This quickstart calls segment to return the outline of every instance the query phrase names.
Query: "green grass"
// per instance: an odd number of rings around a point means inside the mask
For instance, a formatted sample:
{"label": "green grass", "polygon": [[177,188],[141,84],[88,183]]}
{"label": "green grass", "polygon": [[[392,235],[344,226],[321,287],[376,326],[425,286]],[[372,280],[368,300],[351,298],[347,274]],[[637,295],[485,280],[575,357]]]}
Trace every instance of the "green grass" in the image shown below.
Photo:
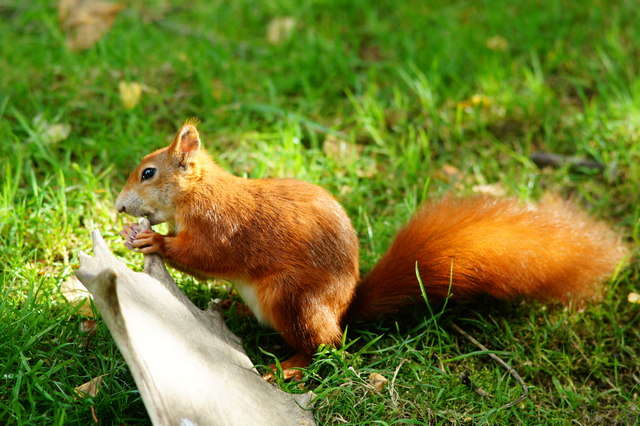
{"label": "green grass", "polygon": [[[189,2],[131,0],[105,38],[87,52],[67,51],[52,1],[0,0],[0,357],[0,424],[90,424],[92,406],[103,425],[149,422],[132,379],[103,322],[92,337],[80,332],[82,317],[63,301],[58,287],[77,268],[77,251],[91,249],[87,227],[98,226],[118,255],[140,268],[141,257],[125,251],[116,234],[124,221],[112,209],[114,197],[140,156],[164,144],[186,117],[197,116],[207,149],[227,168],[246,176],[292,176],[322,185],[335,194],[348,211],[360,236],[363,272],[369,269],[387,246],[392,235],[422,200],[450,192],[469,195],[475,185],[500,183],[508,194],[530,201],[550,190],[572,198],[594,215],[614,224],[632,245],[640,240],[640,13],[634,1],[443,1],[281,0],[273,2],[193,0]],[[611,283],[604,301],[579,313],[535,304],[484,302],[468,305],[453,304],[431,316],[424,308],[376,323],[350,327],[342,350],[320,349],[303,383],[317,394],[315,414],[319,423],[562,423],[634,423],[640,414],[640,307],[626,302],[628,292],[640,290],[637,257]],[[231,310],[226,318],[256,364],[265,365],[289,353],[279,337]],[[499,409],[521,393],[517,382],[450,327],[454,321],[516,368],[530,388],[530,397],[514,408]],[[565,167],[540,171],[528,158],[536,150],[592,158],[607,165],[602,173]],[[202,307],[213,297],[228,297],[226,287],[177,275],[185,292]],[[286,15],[297,19],[294,36],[278,45],[269,45],[264,34],[270,20]],[[119,99],[118,81],[137,81],[149,87],[134,110],[124,110]],[[105,373],[104,384],[97,397],[77,401],[72,388]],[[70,124],[70,137],[56,143],[46,137],[44,122]],[[381,394],[366,385],[371,372],[383,374],[390,382]],[[351,155],[331,155],[327,139],[347,141]],[[487,48],[487,39],[502,36],[508,44],[504,50]],[[481,396],[461,380],[463,373],[492,397]],[[445,164],[461,171],[452,179],[441,172]],[[299,391],[297,384],[283,384],[289,391]]]}

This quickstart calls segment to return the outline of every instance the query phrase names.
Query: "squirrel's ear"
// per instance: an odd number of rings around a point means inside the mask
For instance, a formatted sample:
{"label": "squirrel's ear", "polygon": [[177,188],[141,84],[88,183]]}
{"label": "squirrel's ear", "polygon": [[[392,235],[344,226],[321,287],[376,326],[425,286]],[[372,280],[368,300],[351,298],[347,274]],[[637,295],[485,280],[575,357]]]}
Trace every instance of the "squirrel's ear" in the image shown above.
{"label": "squirrel's ear", "polygon": [[181,127],[169,149],[173,153],[193,153],[199,150],[201,144],[199,134],[194,124],[186,123]]}

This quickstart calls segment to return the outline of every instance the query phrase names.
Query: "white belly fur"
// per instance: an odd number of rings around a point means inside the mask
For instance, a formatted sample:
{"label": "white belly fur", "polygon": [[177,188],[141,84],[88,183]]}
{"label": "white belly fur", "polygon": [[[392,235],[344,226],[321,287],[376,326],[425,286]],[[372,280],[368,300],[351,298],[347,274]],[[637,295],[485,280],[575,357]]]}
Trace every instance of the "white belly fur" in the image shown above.
{"label": "white belly fur", "polygon": [[255,288],[250,284],[238,281],[233,281],[234,286],[240,295],[244,302],[251,310],[258,321],[262,324],[266,325],[270,325],[269,321],[267,320],[262,311]]}

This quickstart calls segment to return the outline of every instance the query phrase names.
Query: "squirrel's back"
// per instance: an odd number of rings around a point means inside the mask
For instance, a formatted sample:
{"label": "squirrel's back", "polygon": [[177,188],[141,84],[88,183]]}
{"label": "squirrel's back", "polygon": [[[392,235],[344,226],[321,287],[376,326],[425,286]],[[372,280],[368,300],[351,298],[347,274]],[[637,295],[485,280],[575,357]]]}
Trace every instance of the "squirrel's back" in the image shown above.
{"label": "squirrel's back", "polygon": [[481,196],[465,199],[449,198],[424,205],[398,234],[389,250],[358,286],[356,296],[349,313],[349,319],[366,319],[393,312],[422,298],[417,273],[429,298],[438,300],[450,295],[457,300],[485,294],[501,299],[524,297],[537,300],[580,303],[601,296],[602,282],[608,278],[627,251],[619,238],[608,226],[591,218],[568,202],[549,197],[536,205],[526,205],[512,199],[499,199]]}

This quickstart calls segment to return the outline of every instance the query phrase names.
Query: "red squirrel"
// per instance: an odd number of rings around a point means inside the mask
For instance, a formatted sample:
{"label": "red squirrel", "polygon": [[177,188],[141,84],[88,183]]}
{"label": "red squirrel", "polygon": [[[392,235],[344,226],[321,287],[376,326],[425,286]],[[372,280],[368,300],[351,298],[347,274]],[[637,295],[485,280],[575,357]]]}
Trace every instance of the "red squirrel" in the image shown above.
{"label": "red squirrel", "polygon": [[285,378],[298,378],[320,344],[339,345],[346,321],[371,319],[394,312],[422,299],[418,273],[429,299],[445,298],[466,299],[485,293],[499,299],[527,298],[560,303],[582,302],[599,297],[603,284],[627,252],[618,236],[604,224],[591,218],[567,202],[555,199],[546,200],[537,205],[524,205],[516,200],[478,196],[465,199],[450,197],[423,205],[407,225],[400,230],[390,248],[370,273],[360,280],[358,239],[350,220],[343,208],[327,191],[313,184],[293,179],[252,179],[237,177],[220,168],[204,150],[195,124],[187,121],[179,130],[171,144],[146,156],[130,175],[116,202],[117,211],[148,218],[153,225],[168,221],[170,231],[166,236],[152,231],[138,232],[134,226],[125,226],[122,233],[133,248],[142,253],[158,253],[173,267],[202,278],[215,277],[234,282],[238,292],[260,322],[277,330],[297,354],[282,363]]}

